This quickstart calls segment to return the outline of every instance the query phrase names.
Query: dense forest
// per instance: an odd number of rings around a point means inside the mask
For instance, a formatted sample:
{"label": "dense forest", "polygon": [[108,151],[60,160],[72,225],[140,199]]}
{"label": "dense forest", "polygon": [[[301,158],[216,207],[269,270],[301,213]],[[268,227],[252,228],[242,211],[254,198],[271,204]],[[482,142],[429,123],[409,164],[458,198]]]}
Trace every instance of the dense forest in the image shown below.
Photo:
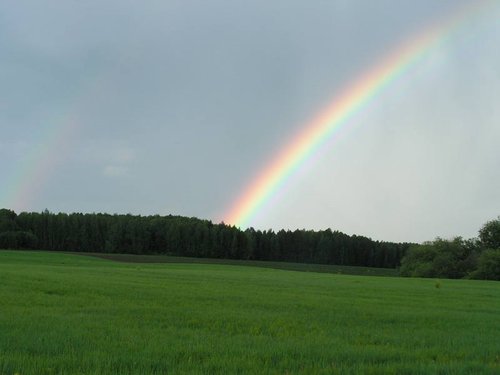
{"label": "dense forest", "polygon": [[317,231],[307,230],[281,231],[247,229],[243,231],[235,227],[223,223],[215,224],[209,221],[178,216],[147,216],[73,213],[29,212],[16,213],[8,209],[0,209],[0,248],[21,249],[34,249],[62,251],[144,254],[163,254],[180,256],[279,261],[393,268],[398,267],[410,244],[374,241],[364,236],[348,235],[338,231],[327,230]]}

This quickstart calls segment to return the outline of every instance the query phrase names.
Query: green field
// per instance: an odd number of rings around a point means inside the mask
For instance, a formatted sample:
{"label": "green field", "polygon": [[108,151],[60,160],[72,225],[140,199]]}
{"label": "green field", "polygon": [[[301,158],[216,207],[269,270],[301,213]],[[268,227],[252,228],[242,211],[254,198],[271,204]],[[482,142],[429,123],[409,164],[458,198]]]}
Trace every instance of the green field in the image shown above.
{"label": "green field", "polygon": [[238,265],[181,263],[128,263],[61,253],[0,251],[0,374],[277,374],[500,374],[500,283],[484,281],[416,279],[378,276],[359,276],[331,273],[300,272]]}
{"label": "green field", "polygon": [[116,261],[130,263],[186,263],[209,264],[238,265],[236,266],[253,266],[267,268],[307,272],[311,272],[332,273],[354,275],[387,276],[399,276],[398,269],[384,268],[364,267],[301,263],[271,261],[249,260],[220,259],[210,258],[182,257],[177,256],[155,255],[116,254],[98,253],[69,253],[71,254],[91,256]]}

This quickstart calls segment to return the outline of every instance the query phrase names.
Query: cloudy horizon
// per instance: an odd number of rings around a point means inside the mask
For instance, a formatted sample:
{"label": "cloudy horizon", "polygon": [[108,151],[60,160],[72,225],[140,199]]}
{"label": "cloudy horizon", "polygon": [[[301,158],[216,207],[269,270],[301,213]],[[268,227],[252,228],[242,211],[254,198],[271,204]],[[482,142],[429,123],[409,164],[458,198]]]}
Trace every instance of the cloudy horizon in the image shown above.
{"label": "cloudy horizon", "polygon": [[[55,1],[19,1],[0,4],[0,77],[0,171],[2,178],[0,205],[18,211],[95,212],[194,216],[218,222],[260,173],[300,130],[350,84],[399,46],[457,12],[467,1],[351,1],[159,2],[106,1],[69,2]],[[486,1],[489,10],[471,18],[449,39],[389,86],[347,124],[338,138],[329,141],[248,224],[258,229],[331,229],[381,240],[416,242],[455,236],[474,237],[485,222],[500,216],[500,153],[498,147],[500,136],[500,49],[500,4]]]}

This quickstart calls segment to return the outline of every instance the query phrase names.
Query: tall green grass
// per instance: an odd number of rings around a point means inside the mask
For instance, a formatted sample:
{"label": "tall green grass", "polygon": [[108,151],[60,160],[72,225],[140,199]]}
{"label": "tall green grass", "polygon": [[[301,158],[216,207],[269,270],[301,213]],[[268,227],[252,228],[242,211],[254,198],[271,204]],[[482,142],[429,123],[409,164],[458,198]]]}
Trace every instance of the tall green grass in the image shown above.
{"label": "tall green grass", "polygon": [[268,374],[359,374],[499,374],[500,367],[500,283],[483,281],[441,280],[438,289],[435,280],[357,276],[287,271],[264,268],[205,264],[131,264],[58,253],[0,251],[0,374],[211,374],[215,373]]}

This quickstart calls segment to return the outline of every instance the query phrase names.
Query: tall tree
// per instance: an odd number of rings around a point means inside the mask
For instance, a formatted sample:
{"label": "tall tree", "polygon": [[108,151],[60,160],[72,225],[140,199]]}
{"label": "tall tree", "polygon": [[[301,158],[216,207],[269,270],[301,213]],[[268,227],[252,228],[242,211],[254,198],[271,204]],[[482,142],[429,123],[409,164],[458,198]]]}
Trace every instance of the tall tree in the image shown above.
{"label": "tall tree", "polygon": [[484,247],[494,249],[500,249],[500,215],[498,218],[490,221],[483,225],[479,232],[479,236],[480,240]]}

